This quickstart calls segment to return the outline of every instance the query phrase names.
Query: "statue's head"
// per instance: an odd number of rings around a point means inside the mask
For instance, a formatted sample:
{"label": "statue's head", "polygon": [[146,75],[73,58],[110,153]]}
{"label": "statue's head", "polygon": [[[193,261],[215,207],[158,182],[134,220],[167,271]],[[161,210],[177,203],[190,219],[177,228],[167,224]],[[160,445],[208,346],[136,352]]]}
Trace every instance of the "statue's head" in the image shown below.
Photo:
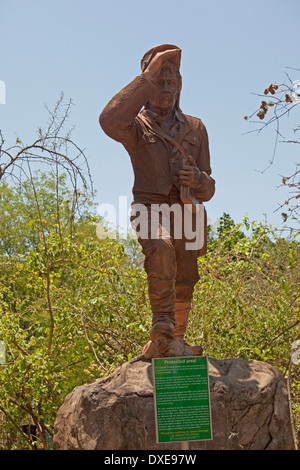
{"label": "statue's head", "polygon": [[[179,102],[182,83],[181,76],[179,71],[180,67],[180,54],[177,54],[173,59],[164,62],[157,80],[157,84],[160,89],[160,91],[154,99],[153,106],[172,107],[179,109]],[[164,44],[152,48],[145,53],[141,61],[141,66],[142,72],[146,70],[151,61],[157,53],[164,52],[170,50],[180,50],[180,48],[174,45]]]}

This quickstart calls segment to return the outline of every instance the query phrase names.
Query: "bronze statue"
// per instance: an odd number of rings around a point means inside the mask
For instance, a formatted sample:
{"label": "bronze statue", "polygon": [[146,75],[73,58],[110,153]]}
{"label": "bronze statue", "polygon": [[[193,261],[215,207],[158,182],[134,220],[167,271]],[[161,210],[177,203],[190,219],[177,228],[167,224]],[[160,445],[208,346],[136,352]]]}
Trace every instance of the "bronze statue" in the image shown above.
{"label": "bronze statue", "polygon": [[[143,350],[147,357],[161,357],[169,355],[170,344],[177,338],[183,341],[185,333],[195,284],[199,279],[197,258],[206,253],[206,223],[204,227],[205,235],[205,244],[199,249],[187,249],[185,231],[180,238],[173,235],[176,225],[171,212],[168,228],[159,218],[158,236],[151,231],[152,214],[151,208],[160,206],[185,208],[187,204],[194,207],[211,199],[215,190],[215,183],[211,175],[210,158],[207,131],[200,119],[183,114],[179,106],[179,102],[182,82],[180,72],[181,51],[177,46],[165,44],[151,48],[143,57],[141,63],[142,73],[112,98],[102,112],[99,119],[101,127],[108,136],[122,144],[130,156],[134,172],[133,205],[144,206],[148,215],[146,234],[135,225],[136,213],[132,218],[132,222],[137,231],[144,256],[144,267],[147,274],[149,297],[153,316],[150,340]],[[200,347],[190,347],[195,355],[201,354]],[[196,213],[193,209],[192,221],[197,231]]]}

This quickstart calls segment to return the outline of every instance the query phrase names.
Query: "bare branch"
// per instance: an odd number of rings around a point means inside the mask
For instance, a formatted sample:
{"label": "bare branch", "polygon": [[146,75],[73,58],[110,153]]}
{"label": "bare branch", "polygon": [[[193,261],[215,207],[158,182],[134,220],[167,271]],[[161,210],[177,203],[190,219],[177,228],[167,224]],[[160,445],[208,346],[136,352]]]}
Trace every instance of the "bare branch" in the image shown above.
{"label": "bare branch", "polygon": [[60,167],[62,171],[66,171],[70,179],[71,185],[77,189],[79,180],[84,190],[93,192],[92,180],[87,159],[83,151],[71,138],[72,129],[63,134],[62,132],[68,119],[72,105],[71,99],[65,104],[62,93],[52,112],[45,105],[50,117],[46,130],[38,129],[39,138],[30,145],[24,145],[18,137],[14,145],[4,148],[4,138],[0,130],[0,180],[5,176],[9,176],[14,175],[15,167],[21,169],[22,162],[26,161],[28,165],[40,163],[54,167],[57,173]]}
{"label": "bare branch", "polygon": [[[300,104],[300,80],[293,81],[289,75],[285,73],[288,83],[283,83],[279,85],[275,83],[271,84],[265,89],[264,94],[256,94],[256,96],[263,97],[260,107],[249,116],[244,116],[251,124],[260,125],[254,130],[250,131],[258,134],[268,127],[275,125],[275,138],[272,156],[267,167],[259,173],[264,173],[273,165],[277,151],[278,143],[293,143],[300,144],[299,140],[291,138],[287,138],[282,135],[280,128],[284,117],[290,117],[291,112]],[[300,181],[296,177],[299,171],[299,166],[297,163],[295,172],[288,176],[282,178],[283,186],[285,185],[289,190],[290,195],[286,199],[277,209],[278,210],[285,206],[289,206],[288,213],[281,213],[285,223],[288,218],[291,220],[299,221],[300,211],[298,200],[300,201]],[[294,133],[300,130],[300,126],[298,125],[293,129]],[[251,119],[256,115],[261,121]],[[291,200],[296,205],[291,206]],[[300,71],[299,69],[295,69],[288,67],[290,69]],[[269,118],[266,117],[268,114]]]}

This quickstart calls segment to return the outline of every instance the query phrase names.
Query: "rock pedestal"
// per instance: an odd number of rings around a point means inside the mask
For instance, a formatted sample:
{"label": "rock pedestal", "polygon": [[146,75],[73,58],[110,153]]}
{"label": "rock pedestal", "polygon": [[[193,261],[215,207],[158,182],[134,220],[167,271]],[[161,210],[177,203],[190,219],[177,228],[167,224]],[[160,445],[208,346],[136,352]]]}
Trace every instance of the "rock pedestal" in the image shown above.
{"label": "rock pedestal", "polygon": [[[55,450],[173,450],[180,449],[180,443],[157,444],[155,438],[155,425],[152,368],[151,361],[140,356],[116,369],[113,374],[92,384],[77,387],[67,396],[56,417],[53,444]],[[213,440],[207,441],[190,442],[190,449],[227,450],[294,450],[295,446],[286,382],[278,369],[264,362],[235,359],[220,360],[208,358],[213,436]]]}

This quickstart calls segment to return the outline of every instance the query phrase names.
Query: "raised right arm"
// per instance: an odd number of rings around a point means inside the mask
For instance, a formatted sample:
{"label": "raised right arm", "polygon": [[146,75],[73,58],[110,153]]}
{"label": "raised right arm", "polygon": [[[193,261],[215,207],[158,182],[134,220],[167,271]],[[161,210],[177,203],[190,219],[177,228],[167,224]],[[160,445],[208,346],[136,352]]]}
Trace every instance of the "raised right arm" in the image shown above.
{"label": "raised right arm", "polygon": [[156,55],[142,74],[138,76],[129,84],[113,97],[101,113],[99,120],[101,127],[108,136],[126,145],[133,143],[136,135],[134,126],[135,122],[135,118],[141,109],[157,91],[156,80],[160,73],[161,68],[164,61],[180,57],[181,50],[167,50]]}
{"label": "raised right arm", "polygon": [[112,98],[100,114],[99,121],[100,125],[105,133],[111,138],[124,144],[130,144],[130,140],[134,139],[135,135],[135,131],[134,126],[135,122],[135,118],[141,109],[149,100],[151,96],[155,92],[156,88],[154,84],[152,84],[150,80],[145,77],[145,72],[137,77]]}

